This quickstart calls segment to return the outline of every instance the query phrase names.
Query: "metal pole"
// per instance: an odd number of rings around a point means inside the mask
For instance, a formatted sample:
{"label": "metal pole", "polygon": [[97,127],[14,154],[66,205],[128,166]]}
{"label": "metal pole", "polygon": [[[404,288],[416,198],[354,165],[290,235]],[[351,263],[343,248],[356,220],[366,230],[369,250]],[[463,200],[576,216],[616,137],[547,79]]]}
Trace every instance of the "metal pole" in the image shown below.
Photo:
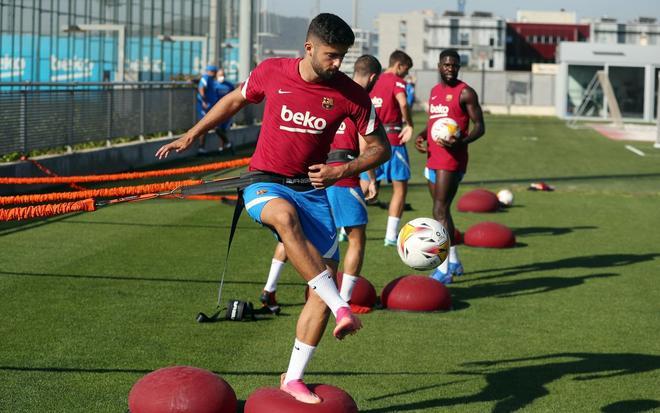
{"label": "metal pole", "polygon": [[[253,65],[253,55],[252,51],[253,46],[252,29],[252,20],[253,0],[241,0],[240,3],[239,30],[240,47],[239,52],[239,80],[242,81],[248,77]],[[246,124],[253,124],[253,119],[252,112],[250,107],[246,106],[242,110]]]}
{"label": "metal pole", "polygon": [[252,47],[253,43],[252,34],[252,10],[253,0],[241,0],[240,4],[239,23],[239,37],[240,41],[239,48],[239,80],[246,80],[252,67],[253,59]]}
{"label": "metal pole", "polygon": [[144,88],[140,88],[140,133],[139,137],[140,141],[144,141],[145,139],[145,90]]}
{"label": "metal pole", "polygon": [[125,79],[125,26],[121,25],[118,28],[118,80],[122,83]]}
{"label": "metal pole", "polygon": [[106,89],[106,90],[108,94],[107,102],[108,106],[107,111],[107,139],[113,138],[112,137],[112,132],[113,102],[113,93],[114,93],[112,88],[111,88]]}
{"label": "metal pole", "polygon": [[485,61],[482,60],[481,71],[481,103],[482,105],[485,101]]}
{"label": "metal pole", "polygon": [[22,144],[24,154],[27,155],[29,150],[28,142],[27,123],[27,90],[21,90],[20,111],[20,133]]}
{"label": "metal pole", "polygon": [[69,92],[69,105],[68,103],[69,111],[69,125],[67,137],[67,141],[66,143],[67,153],[72,153],[73,151],[72,147],[74,128],[74,91],[72,88]]}
{"label": "metal pole", "polygon": [[173,137],[173,99],[174,87],[170,87],[169,89],[168,98],[169,102],[168,103],[168,137]]}
{"label": "metal pole", "polygon": [[202,64],[207,64],[210,62],[214,64],[218,62],[219,58],[220,30],[220,25],[221,9],[219,0],[209,0],[210,11],[209,20],[209,53],[207,57],[208,61]]}
{"label": "metal pole", "polygon": [[653,148],[660,149],[660,70],[656,80],[656,89],[657,93],[656,100],[656,141]]}

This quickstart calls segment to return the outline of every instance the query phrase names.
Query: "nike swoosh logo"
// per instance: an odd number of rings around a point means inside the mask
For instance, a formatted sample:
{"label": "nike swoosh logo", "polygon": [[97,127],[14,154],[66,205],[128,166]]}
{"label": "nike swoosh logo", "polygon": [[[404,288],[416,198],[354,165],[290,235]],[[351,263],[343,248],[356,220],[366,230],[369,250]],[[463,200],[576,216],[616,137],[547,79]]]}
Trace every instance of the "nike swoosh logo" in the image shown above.
{"label": "nike swoosh logo", "polygon": [[295,349],[300,351],[300,348],[296,346],[294,346]]}
{"label": "nike swoosh logo", "polygon": [[287,91],[280,89],[278,89],[278,94],[288,94],[292,93],[291,91]]}
{"label": "nike swoosh logo", "polygon": [[436,96],[432,96],[431,99],[435,99],[438,97]]}

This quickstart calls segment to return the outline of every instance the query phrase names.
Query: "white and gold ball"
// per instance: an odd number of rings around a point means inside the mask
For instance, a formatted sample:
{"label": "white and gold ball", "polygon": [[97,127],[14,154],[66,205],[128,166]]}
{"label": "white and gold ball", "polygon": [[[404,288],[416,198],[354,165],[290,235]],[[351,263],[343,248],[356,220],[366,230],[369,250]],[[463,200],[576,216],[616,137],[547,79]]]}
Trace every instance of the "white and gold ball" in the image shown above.
{"label": "white and gold ball", "polygon": [[425,271],[436,267],[442,263],[447,257],[450,245],[449,236],[444,226],[434,219],[428,218],[417,218],[410,221],[403,226],[400,231],[397,240],[397,249],[400,257],[405,264],[414,269]]}

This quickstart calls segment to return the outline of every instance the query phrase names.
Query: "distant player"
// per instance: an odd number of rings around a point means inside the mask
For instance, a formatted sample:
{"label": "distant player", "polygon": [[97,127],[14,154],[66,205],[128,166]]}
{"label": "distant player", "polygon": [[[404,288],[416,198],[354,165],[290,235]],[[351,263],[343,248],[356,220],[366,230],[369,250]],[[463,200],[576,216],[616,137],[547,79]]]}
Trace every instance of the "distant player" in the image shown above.
{"label": "distant player", "polygon": [[[340,180],[326,190],[336,227],[344,227],[347,234],[348,246],[343,262],[343,278],[340,292],[340,296],[346,301],[350,301],[354,287],[359,278],[363,262],[366,240],[366,226],[368,219],[364,194],[361,188],[358,175]],[[339,128],[335,135],[327,161],[328,165],[339,165],[347,163],[358,157],[361,151],[365,149],[365,141],[360,137],[354,124],[350,119],[346,119]],[[266,284],[260,296],[260,301],[273,312],[279,312],[279,306],[276,299],[277,282],[287,258],[282,244],[278,243],[275,250]],[[368,91],[372,87],[381,71],[381,65],[375,57],[368,55],[363,55],[355,61],[353,80]],[[373,185],[369,187],[366,199],[376,197],[376,187]]]}
{"label": "distant player", "polygon": [[[376,180],[380,181],[386,179],[392,183],[392,195],[388,210],[388,218],[384,242],[384,246],[395,246],[398,233],[398,227],[404,208],[410,174],[409,158],[405,143],[411,139],[413,132],[413,122],[409,106],[407,102],[405,78],[413,64],[412,59],[404,51],[396,50],[390,55],[389,66],[381,75],[374,86],[370,94],[377,113],[383,124],[392,148],[392,157],[376,171]],[[365,188],[368,178],[366,174],[362,174],[363,188]]]}
{"label": "distant player", "polygon": [[[321,399],[302,382],[304,371],[322,337],[331,311],[337,320],[332,334],[339,340],[361,328],[361,321],[352,313],[348,304],[340,296],[334,280],[339,254],[336,232],[325,189],[339,180],[376,167],[390,157],[389,144],[367,93],[339,70],[343,58],[354,41],[354,35],[349,25],[336,15],[323,13],[314,18],[310,24],[304,46],[305,53],[302,59],[278,58],[265,60],[255,68],[239,90],[230,93],[217,104],[205,118],[177,140],[160,148],[155,155],[163,159],[171,150],[184,151],[201,134],[227,119],[249,103],[257,103],[266,100],[259,138],[248,169],[262,181],[246,187],[242,192],[247,212],[254,220],[271,229],[283,243],[287,256],[298,272],[308,283],[311,293],[298,319],[295,339],[287,372],[281,376],[280,388],[304,403],[319,403]],[[325,163],[335,133],[345,118],[350,118],[366,142],[366,148],[356,159],[338,166],[330,166]]]}
{"label": "distant player", "polygon": [[[485,125],[482,111],[475,91],[457,78],[460,68],[460,57],[455,49],[448,49],[441,52],[438,65],[441,81],[430,91],[429,108],[427,127],[416,137],[416,148],[421,152],[427,152],[427,164],[424,172],[433,201],[433,217],[444,225],[449,234],[451,242],[449,257],[430,276],[444,283],[451,283],[452,277],[462,275],[464,270],[457,253],[457,248],[454,244],[454,225],[450,210],[451,204],[457,192],[458,187],[466,171],[468,160],[468,145],[485,134]],[[437,143],[433,138],[435,133],[434,126],[438,120],[447,117],[455,120],[459,126],[459,133],[445,140],[437,139]],[[472,120],[472,129],[468,128]]]}
{"label": "distant player", "polygon": [[[225,76],[225,72],[223,68],[219,68],[216,76],[216,80],[215,84],[218,100],[220,99],[235,89],[236,87],[233,83],[228,81]],[[232,119],[230,119],[217,126],[216,130],[219,140],[219,152],[228,149],[233,150],[232,144],[228,136],[227,132],[230,128],[232,123]]]}
{"label": "distant player", "polygon": [[[197,110],[198,120],[202,119],[220,99],[216,80],[216,76],[218,71],[218,67],[214,65],[210,65],[206,67],[206,72],[201,77],[198,85],[197,96]],[[201,154],[205,154],[208,152],[205,148],[205,139],[206,133],[199,136],[199,144],[198,152]],[[224,125],[219,125],[216,129],[220,129]],[[220,136],[219,132],[217,132],[219,137]]]}

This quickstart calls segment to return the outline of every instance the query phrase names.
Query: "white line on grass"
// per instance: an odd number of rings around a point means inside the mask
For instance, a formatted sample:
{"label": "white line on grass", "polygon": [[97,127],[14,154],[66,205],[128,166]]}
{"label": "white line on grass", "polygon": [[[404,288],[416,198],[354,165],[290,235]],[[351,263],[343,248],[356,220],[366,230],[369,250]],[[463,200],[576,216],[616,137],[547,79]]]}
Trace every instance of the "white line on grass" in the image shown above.
{"label": "white line on grass", "polygon": [[645,156],[645,153],[642,151],[630,145],[625,145],[625,148],[634,153],[640,156]]}

